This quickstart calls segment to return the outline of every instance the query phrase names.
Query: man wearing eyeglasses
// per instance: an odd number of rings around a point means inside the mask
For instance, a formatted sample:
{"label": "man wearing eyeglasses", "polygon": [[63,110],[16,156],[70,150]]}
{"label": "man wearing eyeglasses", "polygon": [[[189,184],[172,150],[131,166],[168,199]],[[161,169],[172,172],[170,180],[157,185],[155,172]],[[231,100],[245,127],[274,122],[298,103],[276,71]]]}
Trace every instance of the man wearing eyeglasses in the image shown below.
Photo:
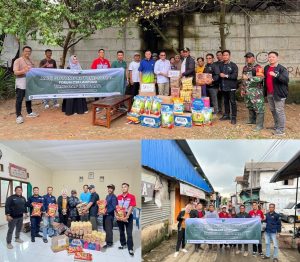
{"label": "man wearing eyeglasses", "polygon": [[210,98],[211,103],[214,108],[214,114],[217,114],[219,109],[218,106],[218,99],[217,94],[218,96],[219,82],[219,73],[220,75],[219,65],[215,63],[214,62],[214,55],[210,53],[206,55],[206,64],[204,69],[204,73],[208,73],[212,75],[212,79],[213,79],[212,83],[210,85],[206,85],[206,87],[208,95]]}
{"label": "man wearing eyeglasses", "polygon": [[170,61],[166,59],[166,53],[163,51],[161,51],[159,56],[160,60],[156,61],[154,68],[154,73],[155,73],[157,77],[157,81],[159,93],[159,95],[162,95],[169,96],[169,84],[168,71],[170,70],[171,66]]}

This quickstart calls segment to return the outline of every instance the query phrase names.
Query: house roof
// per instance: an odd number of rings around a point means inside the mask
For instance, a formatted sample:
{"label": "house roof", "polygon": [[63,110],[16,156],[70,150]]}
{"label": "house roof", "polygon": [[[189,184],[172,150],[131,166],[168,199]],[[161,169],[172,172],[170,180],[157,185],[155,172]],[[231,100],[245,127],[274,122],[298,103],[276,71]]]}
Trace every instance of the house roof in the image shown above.
{"label": "house roof", "polygon": [[[258,170],[263,171],[276,171],[283,167],[286,163],[287,162],[253,162],[253,170],[256,171]],[[252,163],[250,162],[246,162],[244,169],[244,173],[248,171],[251,171],[251,167]]]}

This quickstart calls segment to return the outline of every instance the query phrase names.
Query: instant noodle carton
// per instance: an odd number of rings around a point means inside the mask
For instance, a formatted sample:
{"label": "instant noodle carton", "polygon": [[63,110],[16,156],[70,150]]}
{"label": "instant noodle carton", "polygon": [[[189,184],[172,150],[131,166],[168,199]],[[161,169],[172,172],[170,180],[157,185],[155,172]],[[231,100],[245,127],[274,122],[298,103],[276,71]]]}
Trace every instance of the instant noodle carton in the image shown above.
{"label": "instant noodle carton", "polygon": [[150,115],[143,114],[143,116],[142,114],[140,118],[141,124],[142,126],[155,128],[159,128],[161,124],[161,119],[160,115],[154,115],[150,114]]}
{"label": "instant noodle carton", "polygon": [[186,113],[179,115],[175,115],[174,120],[175,126],[188,127],[192,127],[192,114],[190,113]]}

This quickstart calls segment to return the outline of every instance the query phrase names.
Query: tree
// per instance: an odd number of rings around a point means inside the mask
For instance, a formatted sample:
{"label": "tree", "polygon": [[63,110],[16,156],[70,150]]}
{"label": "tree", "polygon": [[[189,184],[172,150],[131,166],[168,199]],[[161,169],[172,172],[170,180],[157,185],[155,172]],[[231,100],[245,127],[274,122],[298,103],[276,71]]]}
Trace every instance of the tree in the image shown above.
{"label": "tree", "polygon": [[27,39],[38,40],[41,44],[58,46],[62,47],[63,51],[60,61],[60,67],[64,69],[67,54],[69,50],[83,39],[88,38],[98,30],[114,26],[120,25],[126,21],[129,12],[128,1],[124,0],[101,0],[97,1],[83,0],[14,0],[10,1],[0,0],[0,33],[11,34],[16,35],[20,43],[25,43]]}

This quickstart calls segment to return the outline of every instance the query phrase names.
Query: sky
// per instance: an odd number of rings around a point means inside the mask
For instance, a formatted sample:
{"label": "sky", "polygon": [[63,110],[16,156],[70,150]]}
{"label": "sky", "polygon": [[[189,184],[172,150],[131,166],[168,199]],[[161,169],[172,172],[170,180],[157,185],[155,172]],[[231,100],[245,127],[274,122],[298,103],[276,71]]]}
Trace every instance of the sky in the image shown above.
{"label": "sky", "polygon": [[252,161],[257,162],[261,160],[265,153],[269,151],[272,145],[279,144],[263,162],[288,162],[300,149],[300,140],[281,140],[283,141],[275,140],[187,140],[188,143],[203,171],[214,188],[215,191],[220,192],[223,197],[229,197],[231,193],[234,193],[236,184],[234,181],[236,176],[242,176],[243,174],[245,163]]}

